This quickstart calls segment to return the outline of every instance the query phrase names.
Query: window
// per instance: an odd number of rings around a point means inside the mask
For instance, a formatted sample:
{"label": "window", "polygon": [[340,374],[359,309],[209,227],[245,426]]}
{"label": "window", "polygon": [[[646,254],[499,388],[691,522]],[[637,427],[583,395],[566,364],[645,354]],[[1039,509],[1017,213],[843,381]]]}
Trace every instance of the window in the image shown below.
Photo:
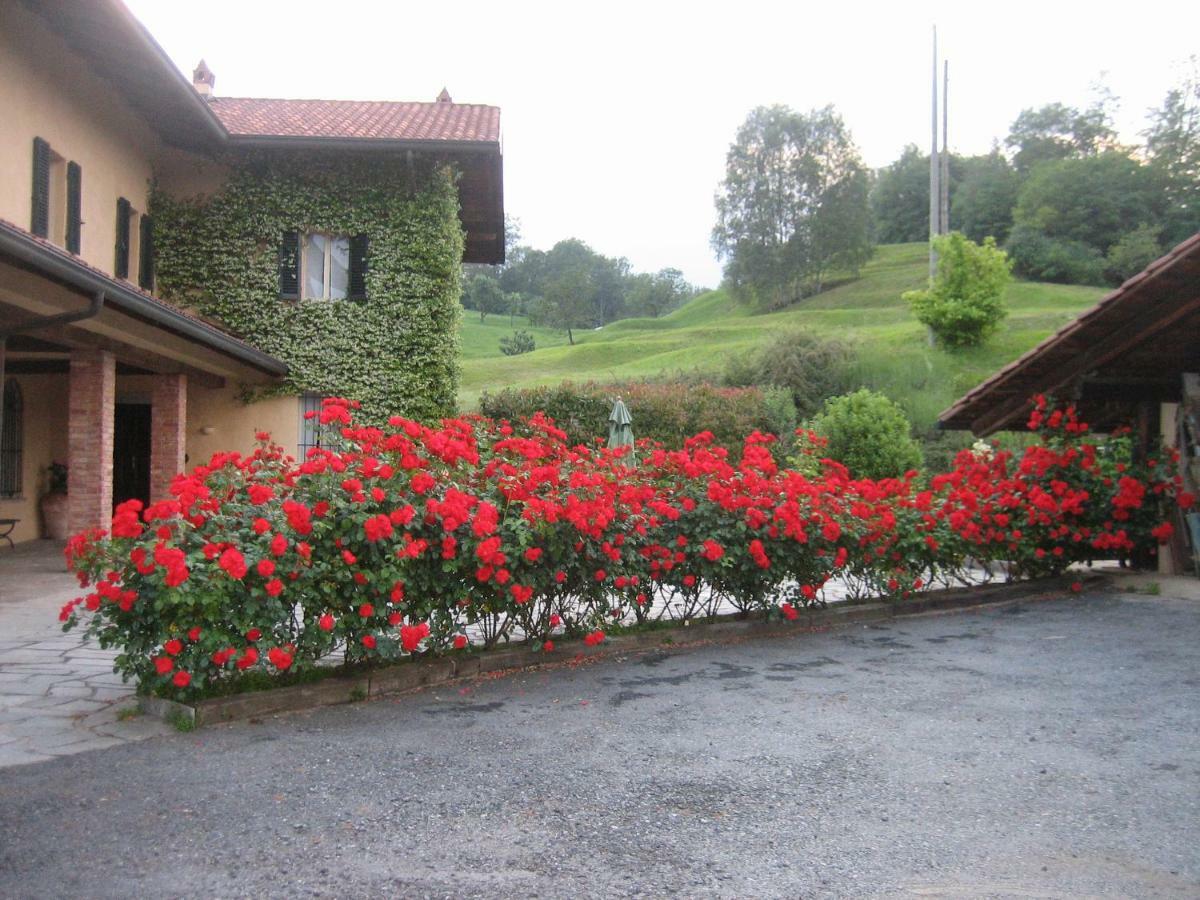
{"label": "window", "polygon": [[298,455],[301,460],[306,458],[310,449],[322,446],[322,435],[318,417],[322,406],[323,397],[319,394],[307,393],[300,397],[300,407]]}
{"label": "window", "polygon": [[307,299],[344,299],[348,296],[350,251],[350,237],[317,233],[304,235],[302,242],[302,298]]}
{"label": "window", "polygon": [[12,498],[20,495],[22,486],[23,440],[23,400],[19,385],[15,380],[9,379],[4,383],[3,398],[2,424],[0,428],[0,498]]}
{"label": "window", "polygon": [[128,278],[130,270],[132,220],[134,216],[130,202],[124,196],[117,199],[114,275],[119,278]]}
{"label": "window", "polygon": [[347,299],[354,300],[367,300],[368,238],[362,234],[350,236],[313,232],[286,231],[281,234],[279,249],[279,295],[281,299],[292,300],[306,299],[327,300]]}
{"label": "window", "polygon": [[73,253],[78,253],[80,248],[81,210],[81,168],[76,162],[68,162],[51,148],[43,138],[34,138],[33,145],[30,231],[37,236],[45,238]]}

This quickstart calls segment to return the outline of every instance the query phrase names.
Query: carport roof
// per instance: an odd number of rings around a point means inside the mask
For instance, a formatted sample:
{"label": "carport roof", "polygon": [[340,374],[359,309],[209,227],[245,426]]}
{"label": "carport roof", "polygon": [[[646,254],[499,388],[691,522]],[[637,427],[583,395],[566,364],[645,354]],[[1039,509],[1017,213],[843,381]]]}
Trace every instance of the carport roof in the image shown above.
{"label": "carport roof", "polygon": [[977,386],[939,416],[939,426],[949,429],[969,429],[981,437],[1002,430],[1022,427],[1030,412],[1032,395],[1043,393],[1073,400],[1094,430],[1107,430],[1128,420],[1139,402],[1176,402],[1181,398],[1181,373],[1200,371],[1200,232],[1151,264],[1049,338]]}

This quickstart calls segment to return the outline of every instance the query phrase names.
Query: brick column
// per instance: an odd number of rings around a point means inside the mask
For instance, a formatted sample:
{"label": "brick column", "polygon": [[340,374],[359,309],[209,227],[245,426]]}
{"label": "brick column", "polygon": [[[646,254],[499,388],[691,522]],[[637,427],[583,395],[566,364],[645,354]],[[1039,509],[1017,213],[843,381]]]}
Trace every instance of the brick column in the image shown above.
{"label": "brick column", "polygon": [[157,375],[152,395],[151,420],[151,461],[150,488],[151,502],[170,498],[169,488],[174,477],[184,469],[185,459],[187,398],[187,376],[183,374]]}
{"label": "brick column", "polygon": [[109,528],[112,510],[113,445],[116,373],[114,356],[109,352],[96,350],[76,350],[71,353],[69,378],[68,463],[69,528],[72,534],[94,527]]}

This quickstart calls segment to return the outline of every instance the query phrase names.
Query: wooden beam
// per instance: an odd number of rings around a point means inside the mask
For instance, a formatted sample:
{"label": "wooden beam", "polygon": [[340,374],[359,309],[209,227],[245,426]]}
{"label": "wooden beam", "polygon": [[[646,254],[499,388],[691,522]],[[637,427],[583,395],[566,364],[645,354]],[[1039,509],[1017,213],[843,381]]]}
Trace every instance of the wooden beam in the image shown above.
{"label": "wooden beam", "polygon": [[1150,312],[1139,315],[1144,324],[1139,328],[1135,322],[1127,328],[1113,331],[1106,337],[1082,350],[1071,359],[1054,368],[1053,374],[1029,389],[1029,396],[1016,396],[980,416],[972,422],[971,429],[977,435],[984,436],[1002,428],[1015,416],[1030,405],[1030,396],[1034,393],[1055,394],[1070,383],[1111,362],[1133,346],[1149,339],[1200,309],[1199,295],[1160,316],[1155,316]]}
{"label": "wooden beam", "polygon": [[226,386],[225,378],[184,364],[153,352],[131,347],[126,344],[72,326],[59,326],[40,331],[38,336],[73,349],[93,349],[106,350],[113,353],[119,363],[124,363],[159,374],[186,374],[191,381],[204,387],[218,389]]}

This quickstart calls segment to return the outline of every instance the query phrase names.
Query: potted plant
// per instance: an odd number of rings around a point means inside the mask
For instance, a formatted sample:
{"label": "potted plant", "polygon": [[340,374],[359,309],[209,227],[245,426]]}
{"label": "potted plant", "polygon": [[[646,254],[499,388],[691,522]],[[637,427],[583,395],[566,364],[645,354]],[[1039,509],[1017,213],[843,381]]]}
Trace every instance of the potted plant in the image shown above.
{"label": "potted plant", "polygon": [[69,537],[68,502],[68,468],[64,463],[54,462],[47,468],[48,491],[40,498],[40,506],[46,537],[52,540],[64,541]]}

